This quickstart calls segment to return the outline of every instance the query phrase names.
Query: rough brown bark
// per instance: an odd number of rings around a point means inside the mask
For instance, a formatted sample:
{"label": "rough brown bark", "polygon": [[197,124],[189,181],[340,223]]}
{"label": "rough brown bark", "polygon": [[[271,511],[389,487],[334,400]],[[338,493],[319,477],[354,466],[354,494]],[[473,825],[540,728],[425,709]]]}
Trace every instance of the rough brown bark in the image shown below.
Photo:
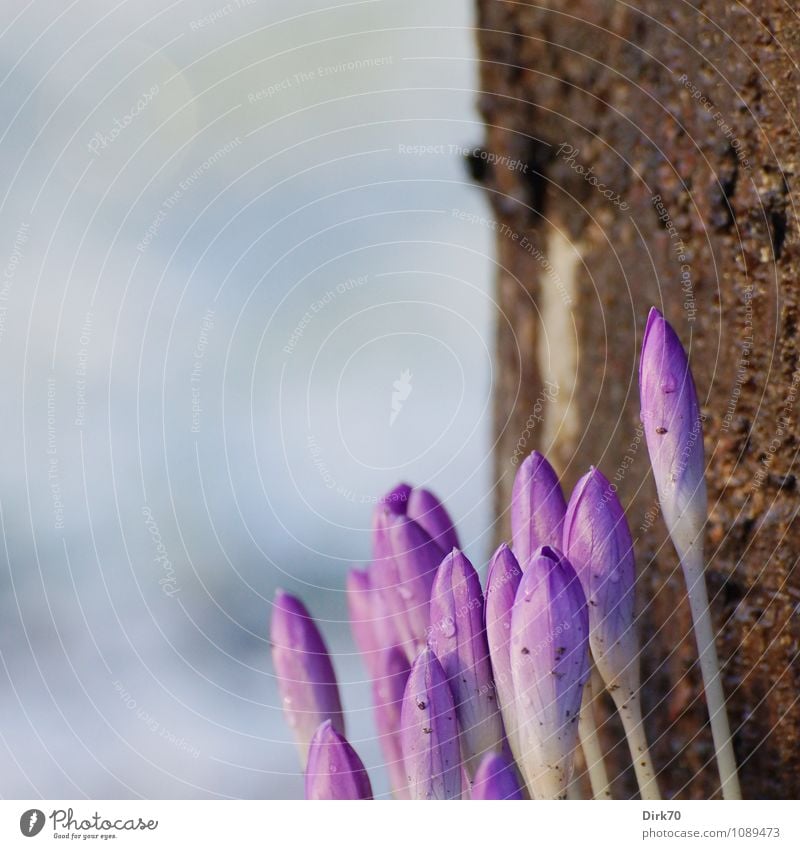
{"label": "rough brown bark", "polygon": [[[478,38],[482,62],[480,107],[487,127],[485,145],[495,162],[476,174],[487,188],[494,212],[500,263],[498,339],[500,375],[496,388],[498,506],[507,504],[516,456],[537,447],[557,462],[568,488],[593,463],[618,485],[636,541],[642,616],[644,696],[648,730],[664,794],[698,799],[716,794],[718,785],[682,578],[660,517],[654,518],[655,492],[639,427],[637,362],[644,322],[651,303],[661,307],[690,351],[704,415],[710,511],[707,540],[708,580],[744,793],[746,797],[797,798],[800,794],[800,592],[797,458],[798,444],[798,273],[800,267],[794,199],[799,163],[800,21],[789,5],[775,0],[747,4],[709,0],[701,4],[596,0],[556,0],[535,5],[478,0]],[[560,382],[560,403],[543,403],[540,308],[559,275],[543,261],[558,230],[580,251],[567,333],[548,340],[552,357],[577,346],[573,421],[562,417],[567,386]],[[623,772],[614,789],[619,797],[636,792],[614,718],[605,725],[610,757]],[[616,201],[579,173],[578,165],[592,171]],[[547,421],[531,417],[538,400]]]}

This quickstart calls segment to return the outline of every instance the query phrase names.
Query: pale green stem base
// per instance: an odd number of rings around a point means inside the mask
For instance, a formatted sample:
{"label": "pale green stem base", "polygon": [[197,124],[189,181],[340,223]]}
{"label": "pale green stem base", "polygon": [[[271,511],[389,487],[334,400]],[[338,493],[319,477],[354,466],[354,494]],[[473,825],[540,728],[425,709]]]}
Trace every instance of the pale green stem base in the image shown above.
{"label": "pale green stem base", "polygon": [[583,800],[583,795],[581,790],[580,783],[577,777],[573,776],[573,778],[570,782],[567,789],[567,800]]}
{"label": "pale green stem base", "polygon": [[679,552],[686,582],[693,622],[717,762],[723,798],[731,800],[741,799],[741,792],[733,749],[711,619],[704,573],[704,562],[701,542],[695,539],[684,552]]}
{"label": "pale green stem base", "polygon": [[626,692],[620,688],[611,693],[614,702],[621,719],[630,750],[633,765],[642,800],[660,800],[661,796],[655,774],[644,729],[638,692]]}
{"label": "pale green stem base", "polygon": [[579,719],[579,732],[580,744],[584,754],[594,799],[611,799],[612,795],[595,721],[593,709],[594,692],[591,676],[584,687],[583,698]]}

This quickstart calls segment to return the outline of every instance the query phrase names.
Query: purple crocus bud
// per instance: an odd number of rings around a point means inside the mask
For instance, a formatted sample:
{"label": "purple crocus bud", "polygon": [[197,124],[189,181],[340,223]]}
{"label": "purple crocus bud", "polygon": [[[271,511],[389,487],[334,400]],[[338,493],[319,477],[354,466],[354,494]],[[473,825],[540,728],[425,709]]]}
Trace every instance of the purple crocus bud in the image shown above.
{"label": "purple crocus bud", "polygon": [[370,571],[371,584],[379,593],[399,644],[403,646],[409,659],[413,659],[424,645],[429,621],[429,608],[430,594],[436,570],[443,555],[440,549],[422,527],[408,517],[396,515],[386,507],[379,507],[380,513],[376,518],[374,538],[375,555]]}
{"label": "purple crocus bud", "polygon": [[696,391],[686,354],[675,332],[658,310],[652,308],[649,314],[643,341],[639,373],[642,422],[663,516],[670,536],[680,559],[686,582],[720,776],[723,799],[740,799],[741,794],[728,721],[705,583],[703,545],[703,531],[707,516],[707,500],[704,470],[703,434]]}
{"label": "purple crocus bud", "polygon": [[511,637],[512,674],[518,702],[517,716],[522,771],[533,799],[564,799],[572,772],[573,756],[578,734],[578,719],[584,685],[589,674],[588,651],[588,613],[584,594],[574,570],[565,557],[555,549],[545,546],[534,552],[520,583],[512,614]]}
{"label": "purple crocus bud", "polygon": [[444,553],[459,547],[459,540],[451,518],[439,500],[428,489],[413,489],[408,497],[406,515],[422,527]]}
{"label": "purple crocus bud", "polygon": [[543,546],[561,546],[563,522],[566,505],[556,473],[543,455],[535,451],[522,462],[516,475],[512,490],[511,516],[512,546],[518,562],[524,571],[533,552]]}
{"label": "purple crocus bud", "polygon": [[474,775],[481,758],[486,752],[502,750],[504,737],[502,721],[494,685],[483,617],[484,600],[478,575],[466,556],[456,549],[444,558],[438,569],[431,595],[429,645],[439,659],[453,695],[459,724],[462,755],[468,776]]}
{"label": "purple crocus bud", "polygon": [[350,623],[354,641],[370,673],[373,674],[376,653],[380,648],[374,626],[373,594],[370,584],[368,572],[357,569],[348,570],[346,581],[346,594]]}
{"label": "purple crocus bud", "polygon": [[659,498],[666,525],[681,558],[701,533],[707,517],[707,502],[704,471],[703,436],[696,390],[685,352],[674,330],[657,309],[652,308],[649,314],[642,347],[639,376],[642,421]]}
{"label": "purple crocus bud", "polygon": [[406,773],[403,759],[401,735],[401,714],[405,689],[409,676],[410,668],[404,652],[398,647],[392,647],[378,654],[372,688],[375,711],[375,719],[381,747],[395,798],[402,799],[409,798]]}
{"label": "purple crocus bud", "polygon": [[476,772],[472,792],[472,800],[519,800],[523,798],[520,786],[514,766],[506,760],[503,756],[496,753],[489,753],[482,760]]}
{"label": "purple crocus bud", "polygon": [[405,690],[401,715],[402,746],[408,787],[411,799],[434,800],[460,799],[462,789],[458,731],[455,707],[445,674],[434,652],[425,648],[414,662]]}
{"label": "purple crocus bud", "polygon": [[351,630],[357,647],[371,676],[375,677],[375,668],[378,654],[386,648],[398,642],[386,612],[384,603],[379,593],[372,586],[369,571],[354,569],[349,570],[346,581],[346,591]]}
{"label": "purple crocus bud", "polygon": [[[593,467],[578,483],[570,498],[564,525],[564,550],[580,580],[588,602],[591,652],[598,672],[622,719],[643,799],[658,799],[659,792],[645,737],[640,700],[639,644],[635,626],[635,561],[632,540],[622,506],[610,482]],[[582,722],[591,717],[591,706],[585,706]]]}
{"label": "purple crocus bud", "polygon": [[[378,501],[379,507],[389,511],[396,515],[405,515],[408,507],[408,501],[412,491],[412,487],[408,484],[402,482],[382,496]],[[376,512],[376,517],[382,513],[379,508]]]}
{"label": "purple crocus bud", "polygon": [[510,651],[512,610],[522,575],[522,571],[512,551],[506,544],[502,544],[493,555],[489,566],[485,599],[485,624],[494,682],[510,747],[515,759],[519,759],[520,754],[517,736],[516,701],[512,676]]}
{"label": "purple crocus bud", "polygon": [[308,746],[316,730],[323,721],[330,719],[334,729],[343,735],[344,723],[337,685],[331,661],[322,637],[314,621],[303,604],[296,598],[278,589],[275,598],[270,633],[273,661],[286,720],[292,730],[300,751],[302,764],[306,763]]}
{"label": "purple crocus bud", "polygon": [[310,743],[308,762],[305,777],[305,788],[306,798],[310,800],[352,800],[373,799],[372,790],[367,773],[360,758],[345,738],[335,730],[330,720],[326,720],[319,726]]}
{"label": "purple crocus bud", "polygon": [[639,685],[638,639],[634,625],[635,605],[634,589],[636,577],[633,544],[623,509],[612,486],[599,470],[592,468],[577,484],[570,498],[564,526],[564,552],[578,575],[588,603],[591,651],[596,665],[606,687],[612,695],[623,687],[626,692],[638,693]]}
{"label": "purple crocus bud", "polygon": [[376,508],[373,521],[374,530],[378,530],[386,513],[398,516],[404,516],[419,525],[441,550],[443,556],[454,547],[459,548],[458,538],[452,519],[438,498],[428,490],[423,488],[416,489],[405,483],[401,483],[381,497]]}

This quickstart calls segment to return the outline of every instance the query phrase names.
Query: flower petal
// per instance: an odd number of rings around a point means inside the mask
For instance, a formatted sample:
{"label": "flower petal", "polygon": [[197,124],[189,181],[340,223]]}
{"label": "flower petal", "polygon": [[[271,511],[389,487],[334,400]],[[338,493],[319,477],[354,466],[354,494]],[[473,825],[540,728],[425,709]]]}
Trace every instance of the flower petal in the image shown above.
{"label": "flower petal", "polygon": [[311,741],[305,778],[306,798],[310,800],[360,800],[373,798],[370,782],[362,762],[352,747],[343,736],[335,730],[330,720],[326,720],[318,728]]}
{"label": "flower petal", "polygon": [[521,758],[520,766],[533,798],[564,798],[571,774],[578,729],[577,721],[585,682],[588,676],[588,617],[584,594],[573,568],[561,553],[549,547],[542,547],[533,554],[520,583],[512,614],[511,659],[513,680],[517,698],[517,710]]}
{"label": "flower petal", "polygon": [[545,545],[557,547],[561,545],[566,505],[556,473],[546,459],[539,452],[535,451],[521,463],[513,484],[511,510],[512,547],[517,560],[524,571],[533,552]]}
{"label": "flower petal", "polygon": [[429,800],[460,799],[462,789],[458,731],[455,707],[445,674],[435,654],[429,649],[424,649],[414,662],[405,691],[401,716],[402,745],[408,785],[411,798]]}
{"label": "flower petal", "polygon": [[323,721],[330,719],[335,730],[344,735],[344,722],[335,675],[328,652],[317,626],[305,607],[298,599],[280,590],[275,595],[270,631],[273,661],[286,719],[294,735],[301,753],[301,760],[305,766],[308,747],[316,730]]}

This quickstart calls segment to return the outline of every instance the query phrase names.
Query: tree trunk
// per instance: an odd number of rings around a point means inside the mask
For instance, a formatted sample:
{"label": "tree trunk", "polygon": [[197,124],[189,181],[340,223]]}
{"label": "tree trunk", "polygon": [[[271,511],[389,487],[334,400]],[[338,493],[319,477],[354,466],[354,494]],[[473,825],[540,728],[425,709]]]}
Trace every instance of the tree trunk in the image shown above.
{"label": "tree trunk", "polygon": [[[486,186],[493,209],[499,261],[498,378],[496,393],[498,508],[506,506],[518,459],[537,447],[561,470],[567,490],[593,463],[617,486],[636,542],[647,729],[664,796],[707,798],[718,795],[718,782],[682,575],[660,517],[639,419],[637,367],[642,333],[650,305],[661,307],[689,350],[704,417],[710,517],[706,537],[707,577],[744,796],[794,799],[800,795],[800,570],[796,569],[800,540],[795,460],[798,448],[798,245],[793,197],[799,162],[800,22],[790,5],[773,0],[747,4],[710,0],[694,6],[646,0],[628,5],[607,0],[556,0],[535,5],[478,0],[478,36],[482,63],[480,107],[486,126],[485,153],[474,160],[474,175]],[[614,716],[603,725],[608,756],[620,776],[613,787],[617,798],[636,794],[630,763]]]}

